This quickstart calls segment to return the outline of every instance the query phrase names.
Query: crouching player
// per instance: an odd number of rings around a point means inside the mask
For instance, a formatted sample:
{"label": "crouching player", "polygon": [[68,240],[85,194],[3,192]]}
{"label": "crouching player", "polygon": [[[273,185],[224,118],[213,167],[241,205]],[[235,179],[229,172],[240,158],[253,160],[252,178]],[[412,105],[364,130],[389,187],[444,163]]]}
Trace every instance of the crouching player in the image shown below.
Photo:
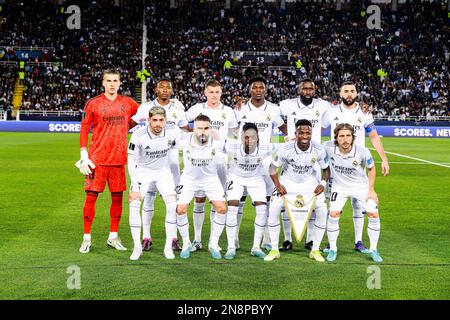
{"label": "crouching player", "polygon": [[142,256],[141,233],[141,220],[140,209],[143,198],[149,196],[148,191],[159,191],[166,205],[166,217],[165,221],[166,235],[166,241],[164,249],[164,256],[168,259],[174,259],[174,255],[172,247],[172,239],[176,238],[177,229],[176,218],[176,196],[174,179],[170,169],[169,152],[172,149],[174,142],[180,131],[175,125],[166,125],[166,112],[163,107],[157,106],[151,108],[149,112],[148,125],[145,127],[134,132],[130,140],[128,148],[128,170],[131,182],[131,189],[129,197],[130,207],[129,221],[134,245],[134,249],[130,259],[137,260]]}
{"label": "crouching player", "polygon": [[258,127],[253,123],[245,123],[242,128],[242,141],[227,141],[226,150],[231,160],[227,185],[227,189],[228,211],[226,221],[226,228],[228,244],[228,250],[224,258],[227,259],[233,259],[236,254],[236,231],[238,222],[237,217],[239,206],[239,201],[243,195],[246,189],[249,194],[256,209],[256,215],[254,225],[254,239],[251,254],[259,258],[263,258],[267,255],[261,250],[260,246],[263,236],[267,218],[266,186],[265,185],[264,175],[267,170],[263,170],[263,162],[270,164],[272,158],[273,146],[269,144],[259,144]]}
{"label": "crouching player", "polygon": [[[317,198],[314,208],[316,215],[312,238],[313,244],[309,257],[321,262],[325,261],[320,252],[319,247],[325,232],[327,213],[327,209],[323,192],[329,178],[328,161],[326,153],[322,145],[311,142],[312,128],[311,122],[305,119],[301,119],[296,122],[295,140],[286,143],[278,149],[275,160],[270,167],[271,176],[276,188],[276,194],[272,197],[269,212],[269,219],[268,224],[272,249],[264,260],[271,261],[280,257],[279,249],[280,217],[280,211],[284,204],[282,196],[287,194],[302,195],[305,200],[311,199],[317,194]],[[319,169],[322,169],[322,179],[320,182],[317,177]],[[279,180],[276,172],[278,166],[282,166]]]}
{"label": "crouching player", "polygon": [[[355,132],[353,126],[347,123],[343,123],[336,126],[334,130],[334,142],[330,141],[324,143],[325,149],[330,160],[330,174],[333,181],[330,199],[330,213],[327,225],[327,234],[330,245],[330,249],[327,257],[327,261],[335,261],[337,256],[337,240],[339,233],[339,222],[340,214],[348,198],[356,199],[359,205],[368,215],[368,234],[370,241],[370,249],[368,253],[375,262],[382,262],[383,260],[377,250],[377,245],[380,233],[380,220],[377,207],[378,201],[377,195],[374,189],[376,173],[374,162],[369,150],[367,148],[354,144],[355,136]],[[366,174],[366,167],[369,172]]]}

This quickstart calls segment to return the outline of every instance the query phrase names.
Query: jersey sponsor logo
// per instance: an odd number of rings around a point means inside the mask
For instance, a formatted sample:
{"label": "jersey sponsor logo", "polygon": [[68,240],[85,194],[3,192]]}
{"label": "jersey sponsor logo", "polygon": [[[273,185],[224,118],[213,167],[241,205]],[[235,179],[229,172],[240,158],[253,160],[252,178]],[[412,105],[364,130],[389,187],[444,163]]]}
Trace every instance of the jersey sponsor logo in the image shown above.
{"label": "jersey sponsor logo", "polygon": [[[360,130],[361,128],[361,126],[357,125],[352,125],[353,129],[354,127],[355,132]],[[340,124],[342,123],[336,123],[336,126]],[[343,122],[342,124],[344,124]]]}

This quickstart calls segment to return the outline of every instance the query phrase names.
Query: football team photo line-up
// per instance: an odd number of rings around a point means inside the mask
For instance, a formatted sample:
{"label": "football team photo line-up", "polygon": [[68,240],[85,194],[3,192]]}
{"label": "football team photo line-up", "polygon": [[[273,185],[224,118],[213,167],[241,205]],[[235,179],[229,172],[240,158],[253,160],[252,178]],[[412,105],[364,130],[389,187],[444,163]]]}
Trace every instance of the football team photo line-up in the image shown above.
{"label": "football team photo line-up", "polygon": [[[356,86],[352,81],[343,82],[340,88],[341,103],[335,106],[316,95],[314,82],[309,77],[299,81],[297,97],[284,100],[277,105],[265,100],[267,80],[259,76],[252,78],[248,85],[249,98],[240,100],[233,108],[221,104],[222,87],[220,82],[213,79],[206,82],[204,92],[207,101],[198,103],[187,109],[178,99],[172,98],[174,91],[172,82],[168,79],[159,80],[154,91],[157,99],[138,105],[133,99],[119,94],[121,79],[119,71],[108,69],[103,72],[103,93],[87,101],[84,110],[80,133],[80,160],[75,164],[84,176],[85,201],[83,208],[84,236],[79,252],[89,253],[92,245],[91,228],[95,216],[98,194],[104,191],[106,183],[111,194],[110,230],[106,245],[120,251],[127,251],[118,235],[123,208],[123,193],[127,188],[125,164],[130,178],[129,207],[129,224],[133,241],[131,260],[138,260],[154,245],[150,231],[157,191],[166,205],[165,225],[166,239],[163,252],[165,259],[175,259],[175,251],[183,259],[188,259],[194,251],[203,250],[202,229],[204,223],[206,197],[211,202],[210,233],[207,249],[213,259],[235,259],[240,248],[239,233],[245,201],[249,196],[255,211],[253,243],[249,254],[265,261],[280,259],[280,251],[293,250],[293,235],[299,242],[305,235],[305,248],[309,250],[309,258],[319,262],[336,261],[338,251],[339,219],[347,200],[351,200],[355,236],[354,249],[370,261],[379,262],[384,261],[377,249],[380,232],[380,219],[378,211],[378,199],[375,189],[376,167],[370,152],[365,146],[366,132],[381,160],[381,173],[386,177],[389,173],[389,164],[368,105],[357,102],[358,94]],[[193,212],[194,238],[191,242],[187,209],[194,198]],[[272,128],[277,128],[284,136],[284,143],[271,143]],[[365,214],[368,218],[367,233],[370,243],[367,248],[362,241]],[[322,127],[331,129],[331,140],[321,143]],[[225,231],[228,248],[222,252],[218,242]],[[132,133],[129,144],[127,140],[129,130],[141,123],[146,123]],[[320,247],[326,231],[328,243],[324,249]],[[278,244],[283,223],[284,242]],[[184,170],[180,170],[180,151]],[[88,147],[88,136],[92,129],[91,139]]]}

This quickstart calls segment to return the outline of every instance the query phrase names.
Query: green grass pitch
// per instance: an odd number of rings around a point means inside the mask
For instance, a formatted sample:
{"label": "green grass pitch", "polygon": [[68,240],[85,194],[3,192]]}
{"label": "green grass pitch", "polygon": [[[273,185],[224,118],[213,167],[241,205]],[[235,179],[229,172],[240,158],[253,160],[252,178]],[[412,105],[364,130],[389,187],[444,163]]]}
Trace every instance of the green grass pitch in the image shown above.
{"label": "green grass pitch", "polygon": [[[241,231],[241,248],[235,261],[214,261],[205,250],[194,253],[188,261],[177,258],[171,261],[165,260],[162,252],[164,240],[164,206],[158,196],[152,227],[154,246],[140,261],[131,262],[129,258],[132,242],[128,224],[128,206],[124,198],[124,211],[120,229],[121,238],[129,250],[123,253],[106,247],[109,223],[109,193],[102,193],[97,203],[97,212],[92,231],[93,245],[89,254],[83,255],[78,252],[82,237],[83,178],[73,164],[79,157],[78,146],[79,134],[35,133],[0,133],[1,180],[0,241],[0,299],[295,299],[450,299],[450,195],[449,188],[450,168],[428,164],[398,156],[390,155],[391,173],[388,177],[377,176],[376,187],[379,196],[382,228],[379,246],[384,262],[379,265],[380,289],[369,289],[367,285],[373,263],[367,256],[353,252],[353,224],[348,203],[341,219],[338,260],[334,263],[318,263],[309,259],[302,244],[296,244],[293,252],[282,254],[281,259],[268,263],[251,256],[249,252],[253,235],[254,209],[246,204]],[[450,165],[450,139],[400,138],[382,138],[387,151]],[[81,289],[70,290],[67,286],[69,266],[79,266]],[[202,235],[205,244],[209,234],[209,206]],[[219,244],[226,249],[226,237],[224,233]],[[363,240],[368,244],[366,229]],[[379,157],[375,156],[379,172]],[[190,215],[192,237],[192,219]]]}

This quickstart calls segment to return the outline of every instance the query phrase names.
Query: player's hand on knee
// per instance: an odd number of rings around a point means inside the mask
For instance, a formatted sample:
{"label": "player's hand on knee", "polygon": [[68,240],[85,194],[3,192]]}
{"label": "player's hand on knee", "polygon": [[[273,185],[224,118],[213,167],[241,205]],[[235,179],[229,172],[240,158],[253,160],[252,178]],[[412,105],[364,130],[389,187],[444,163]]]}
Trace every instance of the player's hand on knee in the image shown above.
{"label": "player's hand on knee", "polygon": [[317,195],[321,194],[324,190],[324,186],[320,184],[318,185],[317,186],[314,191],[314,194]]}
{"label": "player's hand on knee", "polygon": [[373,190],[369,190],[369,192],[367,196],[366,201],[369,201],[367,200],[372,199],[378,206],[378,200],[377,193]]}
{"label": "player's hand on knee", "polygon": [[141,201],[142,199],[142,194],[141,196],[140,192],[135,192],[131,191],[129,194],[129,200],[130,204],[131,202],[136,200]]}
{"label": "player's hand on knee", "polygon": [[286,188],[282,185],[277,185],[279,186],[276,186],[277,191],[280,196],[284,196],[287,192]]}
{"label": "player's hand on knee", "polygon": [[91,169],[95,169],[95,165],[94,164],[89,158],[87,150],[81,150],[80,153],[80,157],[81,159],[77,162],[75,164],[76,167],[79,168],[81,174],[86,175],[88,175],[92,173]]}

